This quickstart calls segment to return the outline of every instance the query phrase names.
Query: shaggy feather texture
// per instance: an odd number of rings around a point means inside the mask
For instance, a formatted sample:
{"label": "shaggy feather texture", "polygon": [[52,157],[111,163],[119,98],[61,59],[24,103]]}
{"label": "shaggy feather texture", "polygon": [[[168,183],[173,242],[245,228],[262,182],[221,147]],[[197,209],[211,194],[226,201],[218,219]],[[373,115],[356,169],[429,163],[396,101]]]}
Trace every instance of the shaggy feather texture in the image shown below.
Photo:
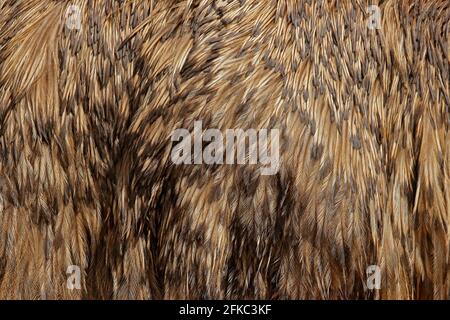
{"label": "shaggy feather texture", "polygon": [[[450,4],[448,0],[339,1],[335,0],[190,0],[102,1],[0,0],[0,298],[15,299],[207,298],[284,299],[373,299],[450,298],[450,45]],[[179,128],[192,129],[195,120],[202,120],[204,128],[280,129],[281,166],[277,175],[261,176],[258,165],[174,165],[170,160],[172,130]],[[69,30],[64,21],[68,5],[78,5],[82,13],[81,30]],[[373,264],[381,266],[381,290],[366,289],[366,268]],[[81,290],[67,290],[67,266],[78,265],[82,269]],[[366,7],[379,4],[382,14],[381,30],[368,29]]]}

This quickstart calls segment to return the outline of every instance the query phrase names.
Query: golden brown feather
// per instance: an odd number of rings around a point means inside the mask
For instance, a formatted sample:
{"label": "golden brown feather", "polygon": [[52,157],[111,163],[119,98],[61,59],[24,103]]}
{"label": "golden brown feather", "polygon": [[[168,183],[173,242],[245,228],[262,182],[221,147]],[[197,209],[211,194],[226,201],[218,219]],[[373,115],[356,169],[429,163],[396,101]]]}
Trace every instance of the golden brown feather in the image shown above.
{"label": "golden brown feather", "polygon": [[[450,196],[450,5],[447,0],[321,1],[293,0],[267,1],[246,0],[84,1],[0,0],[0,298],[189,299],[215,298],[236,299],[375,299],[450,298],[449,254]],[[196,120],[202,120],[204,128],[280,129],[281,168],[275,176],[260,176],[259,165],[174,165],[170,160],[172,131],[178,128],[192,129]],[[378,292],[366,289],[366,267],[375,264],[382,268],[382,287]],[[78,5],[82,13],[82,30],[71,30],[64,24],[67,5]],[[71,264],[82,268],[82,290],[67,290],[66,269]],[[382,13],[382,29],[372,31],[367,26],[369,4],[379,5]]]}

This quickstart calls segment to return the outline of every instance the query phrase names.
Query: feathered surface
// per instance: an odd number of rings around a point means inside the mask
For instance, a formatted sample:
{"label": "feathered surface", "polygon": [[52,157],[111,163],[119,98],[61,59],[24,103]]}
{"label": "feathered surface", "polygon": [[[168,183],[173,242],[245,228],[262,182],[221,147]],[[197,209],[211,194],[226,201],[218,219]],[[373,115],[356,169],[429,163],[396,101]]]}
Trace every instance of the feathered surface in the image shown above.
{"label": "feathered surface", "polygon": [[[140,299],[145,298],[188,299],[377,299],[450,299],[450,45],[450,3],[446,0],[345,1],[331,0],[221,0],[100,1],[0,0],[0,299]],[[280,129],[280,168],[276,175],[260,176],[259,165],[174,165],[170,159],[173,129],[192,128],[199,119],[205,128]],[[65,23],[67,6],[78,5],[82,12],[81,30],[70,30]],[[372,291],[366,287],[366,268],[370,265],[381,266],[381,289]],[[67,266],[78,265],[82,271],[80,291],[66,288]],[[379,30],[369,30],[367,7],[374,4],[380,6],[383,22]]]}

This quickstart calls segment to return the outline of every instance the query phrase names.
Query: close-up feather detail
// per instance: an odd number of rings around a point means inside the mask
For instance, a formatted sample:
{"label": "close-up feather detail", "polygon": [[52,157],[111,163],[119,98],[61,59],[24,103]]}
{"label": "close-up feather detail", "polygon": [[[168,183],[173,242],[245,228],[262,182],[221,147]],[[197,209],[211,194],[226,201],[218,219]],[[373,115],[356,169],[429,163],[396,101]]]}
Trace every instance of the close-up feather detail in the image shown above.
{"label": "close-up feather detail", "polygon": [[[0,299],[371,299],[450,299],[450,2],[446,0],[103,0],[0,0]],[[176,164],[171,160],[173,131],[182,127],[193,133],[196,121],[202,121],[203,129],[279,130],[279,168],[275,175],[261,175],[262,164]],[[372,291],[367,285],[367,267],[374,265],[380,267],[381,287]],[[68,266],[79,266],[81,287],[74,290],[67,286]],[[381,26],[368,28],[369,5],[380,8]],[[80,9],[80,28],[67,25],[69,5]]]}

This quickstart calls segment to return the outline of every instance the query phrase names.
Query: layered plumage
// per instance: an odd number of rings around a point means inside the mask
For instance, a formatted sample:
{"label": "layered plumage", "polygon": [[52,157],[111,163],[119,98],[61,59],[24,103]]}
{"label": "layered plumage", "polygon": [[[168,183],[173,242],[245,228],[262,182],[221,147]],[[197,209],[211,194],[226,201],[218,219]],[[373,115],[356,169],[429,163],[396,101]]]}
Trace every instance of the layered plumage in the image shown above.
{"label": "layered plumage", "polygon": [[[413,1],[316,1],[296,0],[262,1],[241,0],[129,1],[0,1],[0,283],[0,298],[261,298],[265,299],[426,298],[450,298],[449,256],[450,188],[450,6],[447,0]],[[261,176],[258,165],[174,165],[170,160],[172,131],[178,128],[192,129],[198,119],[205,128],[280,129],[281,166],[277,175]],[[382,289],[373,291],[366,287],[366,267],[376,264],[382,269]],[[71,264],[82,268],[82,290],[67,290],[66,269]],[[65,23],[67,5],[78,5],[82,13],[81,30],[69,30]],[[381,29],[369,30],[366,7],[377,3],[382,12]]]}

